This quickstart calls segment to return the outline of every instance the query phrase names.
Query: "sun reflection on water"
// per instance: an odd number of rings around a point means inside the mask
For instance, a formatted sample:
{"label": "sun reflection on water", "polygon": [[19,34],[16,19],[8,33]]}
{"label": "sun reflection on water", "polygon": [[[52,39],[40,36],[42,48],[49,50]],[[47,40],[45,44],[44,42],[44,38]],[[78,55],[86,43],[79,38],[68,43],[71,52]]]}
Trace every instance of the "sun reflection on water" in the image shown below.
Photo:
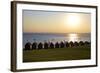
{"label": "sun reflection on water", "polygon": [[69,41],[74,41],[72,42],[78,41],[78,34],[69,34],[68,37],[69,37]]}

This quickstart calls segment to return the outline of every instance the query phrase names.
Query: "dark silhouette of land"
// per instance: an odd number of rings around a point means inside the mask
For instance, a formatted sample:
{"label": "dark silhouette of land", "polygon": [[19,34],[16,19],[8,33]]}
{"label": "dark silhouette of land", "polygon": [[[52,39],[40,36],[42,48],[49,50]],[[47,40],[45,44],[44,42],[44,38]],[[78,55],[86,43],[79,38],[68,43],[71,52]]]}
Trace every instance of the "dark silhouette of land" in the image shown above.
{"label": "dark silhouette of land", "polygon": [[87,41],[83,42],[84,41],[76,42],[78,41],[72,42],[73,41],[67,42],[68,41],[65,42],[61,41],[60,43],[56,42],[55,44],[52,42],[47,42],[41,43],[43,42],[37,43],[38,42],[33,42],[33,44],[32,44],[29,42],[26,43],[25,46],[24,50],[34,50],[43,49],[47,49],[58,48],[62,48],[75,47],[79,46],[90,45],[91,43]]}

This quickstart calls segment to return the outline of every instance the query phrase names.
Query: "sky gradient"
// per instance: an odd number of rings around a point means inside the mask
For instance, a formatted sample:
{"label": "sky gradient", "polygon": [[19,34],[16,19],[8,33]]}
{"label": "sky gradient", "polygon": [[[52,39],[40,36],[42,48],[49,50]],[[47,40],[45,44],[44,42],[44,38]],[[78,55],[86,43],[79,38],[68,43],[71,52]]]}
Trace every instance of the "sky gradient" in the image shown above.
{"label": "sky gradient", "polygon": [[47,11],[43,11],[27,10],[23,10],[23,32],[26,33],[90,33],[91,31],[91,14],[87,13],[76,13],[72,12],[74,13],[70,12],[59,12]]}

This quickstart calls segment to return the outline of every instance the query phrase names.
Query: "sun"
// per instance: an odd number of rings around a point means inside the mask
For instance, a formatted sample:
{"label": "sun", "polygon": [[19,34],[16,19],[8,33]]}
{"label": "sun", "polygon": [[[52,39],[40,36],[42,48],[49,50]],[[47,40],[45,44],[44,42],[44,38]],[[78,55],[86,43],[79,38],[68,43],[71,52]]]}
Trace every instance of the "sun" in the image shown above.
{"label": "sun", "polygon": [[65,22],[67,26],[76,28],[77,27],[78,27],[80,23],[80,19],[79,15],[73,13],[66,16],[66,22]]}

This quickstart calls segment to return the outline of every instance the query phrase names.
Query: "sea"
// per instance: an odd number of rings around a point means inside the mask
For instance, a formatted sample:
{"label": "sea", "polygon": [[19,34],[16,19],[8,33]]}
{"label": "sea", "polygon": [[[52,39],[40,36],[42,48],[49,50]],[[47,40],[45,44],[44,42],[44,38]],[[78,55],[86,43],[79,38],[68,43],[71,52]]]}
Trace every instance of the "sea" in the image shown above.
{"label": "sea", "polygon": [[91,33],[23,33],[23,48],[27,42],[33,43],[34,42],[38,42],[36,43],[43,42],[41,43],[48,42],[53,42],[54,43],[64,41],[62,42],[69,41],[67,42],[74,41],[72,42],[78,41],[76,42],[83,41],[83,42],[86,41],[91,42]]}

